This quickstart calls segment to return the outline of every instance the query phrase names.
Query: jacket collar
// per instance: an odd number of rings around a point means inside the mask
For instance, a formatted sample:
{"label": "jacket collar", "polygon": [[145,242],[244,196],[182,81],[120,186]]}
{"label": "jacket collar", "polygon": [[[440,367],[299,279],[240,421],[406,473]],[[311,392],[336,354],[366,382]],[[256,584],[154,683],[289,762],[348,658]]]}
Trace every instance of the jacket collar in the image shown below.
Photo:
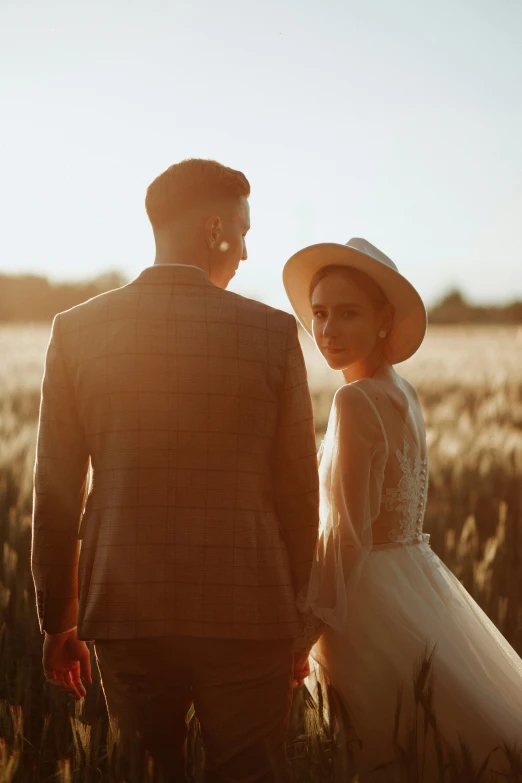
{"label": "jacket collar", "polygon": [[131,284],[149,284],[156,285],[169,284],[203,286],[215,286],[210,280],[206,272],[198,267],[185,265],[155,265],[145,268]]}

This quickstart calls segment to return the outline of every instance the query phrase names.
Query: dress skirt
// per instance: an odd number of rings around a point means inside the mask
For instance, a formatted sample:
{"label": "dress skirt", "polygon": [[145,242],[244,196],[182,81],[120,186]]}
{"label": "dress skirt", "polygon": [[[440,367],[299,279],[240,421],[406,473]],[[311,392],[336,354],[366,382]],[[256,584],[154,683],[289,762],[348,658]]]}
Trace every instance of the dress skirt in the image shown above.
{"label": "dress skirt", "polygon": [[[477,765],[490,750],[504,743],[522,745],[522,660],[457,579],[426,542],[375,547],[367,557],[359,581],[349,596],[346,626],[342,632],[327,628],[312,650],[312,657],[318,664],[318,678],[324,670],[342,698],[350,714],[355,732],[362,744],[359,760],[362,772],[395,759],[393,734],[398,692],[402,686],[401,716],[397,741],[405,747],[417,715],[420,738],[423,734],[425,711],[421,701],[434,713],[440,740],[446,751],[451,747],[459,753],[460,737],[467,745]],[[415,691],[414,675],[424,655],[433,649],[432,670],[433,677],[432,706],[427,705],[428,683]],[[428,726],[428,764],[435,765],[436,756],[432,726]],[[504,754],[497,750],[491,758],[491,769],[502,768]]]}

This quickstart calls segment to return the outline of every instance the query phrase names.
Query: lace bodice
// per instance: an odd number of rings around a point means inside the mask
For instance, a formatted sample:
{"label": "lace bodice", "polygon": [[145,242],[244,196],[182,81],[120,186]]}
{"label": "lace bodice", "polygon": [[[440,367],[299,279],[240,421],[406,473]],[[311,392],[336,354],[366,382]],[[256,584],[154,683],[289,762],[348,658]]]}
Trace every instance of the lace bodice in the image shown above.
{"label": "lace bodice", "polygon": [[386,487],[381,501],[386,511],[392,514],[396,514],[396,526],[389,529],[388,536],[391,541],[401,543],[407,543],[423,539],[423,524],[427,498],[428,481],[427,472],[427,458],[421,458],[419,454],[412,455],[409,443],[405,440],[402,449],[396,449],[394,455],[398,462],[401,474],[398,484],[393,487]]}

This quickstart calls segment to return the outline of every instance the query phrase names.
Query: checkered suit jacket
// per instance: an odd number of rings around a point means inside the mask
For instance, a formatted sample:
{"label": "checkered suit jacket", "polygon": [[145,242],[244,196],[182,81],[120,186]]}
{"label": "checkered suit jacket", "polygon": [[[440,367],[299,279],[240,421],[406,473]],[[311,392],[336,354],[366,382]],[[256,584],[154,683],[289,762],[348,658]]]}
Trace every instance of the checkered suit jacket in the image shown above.
{"label": "checkered suit jacket", "polygon": [[301,628],[294,595],[308,581],[318,530],[318,481],[312,408],[295,320],[288,314],[215,287],[201,269],[184,266],[147,267],[135,281],[58,315],[54,320],[44,373],[35,472],[32,562],[41,630],[59,632],[78,624],[79,639],[137,638],[173,634],[242,639],[292,638]]}

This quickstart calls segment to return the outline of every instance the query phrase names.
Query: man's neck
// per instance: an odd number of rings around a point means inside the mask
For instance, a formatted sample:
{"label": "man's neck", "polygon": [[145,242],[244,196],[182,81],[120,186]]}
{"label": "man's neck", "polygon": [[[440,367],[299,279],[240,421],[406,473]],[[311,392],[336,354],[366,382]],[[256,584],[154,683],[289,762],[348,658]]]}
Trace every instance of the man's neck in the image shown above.
{"label": "man's neck", "polygon": [[162,253],[156,252],[154,263],[154,265],[181,265],[194,266],[200,268],[208,274],[208,270],[206,264],[199,259],[195,258],[190,254],[183,254]]}

